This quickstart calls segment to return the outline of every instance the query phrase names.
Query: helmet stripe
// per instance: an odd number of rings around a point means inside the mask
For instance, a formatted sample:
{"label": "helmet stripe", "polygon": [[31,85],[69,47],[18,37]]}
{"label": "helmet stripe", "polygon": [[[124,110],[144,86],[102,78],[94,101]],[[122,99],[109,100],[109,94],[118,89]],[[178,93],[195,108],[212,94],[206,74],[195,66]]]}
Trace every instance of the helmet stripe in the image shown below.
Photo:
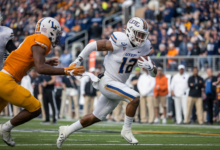
{"label": "helmet stripe", "polygon": [[41,23],[45,18],[42,18],[39,24],[39,30],[37,31],[40,31],[40,27]]}
{"label": "helmet stripe", "polygon": [[143,27],[144,30],[147,30],[147,23],[141,18],[140,18],[142,21],[144,26]]}

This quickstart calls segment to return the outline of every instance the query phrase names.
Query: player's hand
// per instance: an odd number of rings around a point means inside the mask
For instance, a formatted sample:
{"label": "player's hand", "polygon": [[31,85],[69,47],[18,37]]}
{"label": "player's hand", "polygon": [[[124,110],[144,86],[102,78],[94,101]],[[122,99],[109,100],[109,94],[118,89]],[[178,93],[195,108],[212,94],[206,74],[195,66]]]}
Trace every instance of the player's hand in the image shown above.
{"label": "player's hand", "polygon": [[47,59],[46,64],[47,64],[51,66],[57,66],[59,62],[58,59],[59,58],[52,58],[48,60]]}
{"label": "player's hand", "polygon": [[70,66],[74,64],[76,64],[76,66],[80,66],[83,59],[82,57],[78,56],[76,60],[69,65]]}
{"label": "player's hand", "polygon": [[76,64],[73,64],[69,66],[70,67],[64,68],[64,70],[65,74],[71,76],[82,76],[82,72],[83,74],[85,72],[85,68],[82,66],[80,66],[76,67]]}
{"label": "player's hand", "polygon": [[139,60],[138,61],[138,65],[140,68],[144,68],[145,69],[151,71],[153,70],[154,66],[149,56],[147,58],[149,59],[147,60],[143,57],[141,57],[143,61]]}

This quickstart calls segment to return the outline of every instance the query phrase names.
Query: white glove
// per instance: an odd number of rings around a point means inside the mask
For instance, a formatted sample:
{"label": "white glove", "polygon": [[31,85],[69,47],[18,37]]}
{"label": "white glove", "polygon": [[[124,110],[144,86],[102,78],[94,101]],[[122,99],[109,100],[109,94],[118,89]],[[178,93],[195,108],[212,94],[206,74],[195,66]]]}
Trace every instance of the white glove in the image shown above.
{"label": "white glove", "polygon": [[138,65],[140,68],[144,68],[145,69],[151,71],[153,70],[154,66],[149,56],[147,58],[149,59],[147,60],[143,57],[141,57],[143,61],[139,60],[138,61]]}
{"label": "white glove", "polygon": [[78,56],[76,60],[69,65],[70,66],[75,63],[76,65],[76,67],[81,65],[82,59],[83,61],[82,57]]}

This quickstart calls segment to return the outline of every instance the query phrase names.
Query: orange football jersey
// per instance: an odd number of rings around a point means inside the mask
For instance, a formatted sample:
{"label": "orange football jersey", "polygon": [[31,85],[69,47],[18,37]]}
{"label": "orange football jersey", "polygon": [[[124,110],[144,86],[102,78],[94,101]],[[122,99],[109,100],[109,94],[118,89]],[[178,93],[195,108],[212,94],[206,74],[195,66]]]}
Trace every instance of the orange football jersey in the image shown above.
{"label": "orange football jersey", "polygon": [[20,45],[17,49],[18,50],[13,51],[6,60],[3,69],[5,70],[13,76],[17,82],[20,82],[23,77],[23,75],[24,77],[33,66],[34,68],[33,52],[32,54],[31,47],[34,45],[38,45],[46,49],[46,53],[45,57],[50,51],[51,47],[51,43],[49,39],[49,38],[42,34],[34,34],[32,35],[27,37]]}

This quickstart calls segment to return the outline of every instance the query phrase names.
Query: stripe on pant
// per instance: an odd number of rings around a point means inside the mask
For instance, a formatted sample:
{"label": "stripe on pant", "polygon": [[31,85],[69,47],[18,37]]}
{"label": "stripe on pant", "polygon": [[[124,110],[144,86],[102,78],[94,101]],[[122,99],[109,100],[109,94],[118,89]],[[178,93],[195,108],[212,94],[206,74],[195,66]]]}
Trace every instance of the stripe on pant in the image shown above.
{"label": "stripe on pant", "polygon": [[132,101],[135,97],[127,93],[120,89],[110,85],[106,85],[105,88],[107,90],[116,94],[129,100],[130,101]]}

